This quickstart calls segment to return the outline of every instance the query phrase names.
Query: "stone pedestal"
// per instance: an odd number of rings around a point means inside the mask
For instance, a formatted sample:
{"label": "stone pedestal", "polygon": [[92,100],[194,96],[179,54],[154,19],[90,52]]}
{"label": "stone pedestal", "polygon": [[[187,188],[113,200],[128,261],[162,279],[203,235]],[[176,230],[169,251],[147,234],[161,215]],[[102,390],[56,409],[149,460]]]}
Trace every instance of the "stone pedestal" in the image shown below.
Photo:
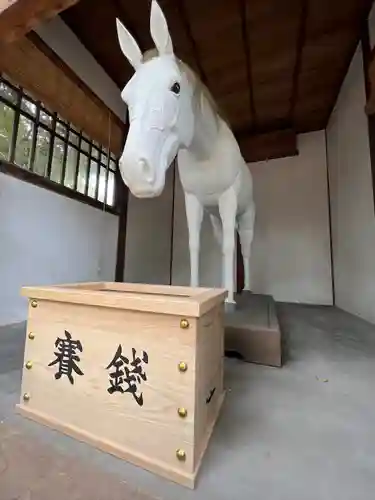
{"label": "stone pedestal", "polygon": [[243,292],[235,297],[237,303],[236,310],[232,312],[226,312],[225,317],[225,350],[228,355],[231,351],[237,353],[242,357],[244,361],[249,362],[278,367],[282,367],[282,352],[281,333],[276,311],[275,303],[272,296],[266,295],[253,294],[249,292]]}

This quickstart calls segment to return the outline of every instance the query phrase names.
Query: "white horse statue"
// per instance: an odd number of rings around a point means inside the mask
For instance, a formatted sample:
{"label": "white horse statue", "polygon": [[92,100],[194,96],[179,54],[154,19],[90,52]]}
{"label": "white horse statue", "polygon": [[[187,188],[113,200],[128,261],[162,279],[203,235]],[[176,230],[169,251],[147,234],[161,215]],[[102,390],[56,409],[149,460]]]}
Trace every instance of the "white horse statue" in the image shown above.
{"label": "white horse statue", "polygon": [[215,237],[221,246],[223,258],[223,286],[227,291],[227,309],[235,308],[234,290],[235,278],[235,230],[239,233],[244,265],[244,290],[250,290],[250,258],[255,216],[252,176],[242,156],[236,140],[228,124],[218,110],[210,93],[194,72],[174,55],[172,42],[164,14],[156,1],[152,0],[150,19],[150,30],[156,49],[147,52],[143,55],[136,41],[120,21],[116,19],[118,40],[123,53],[135,71],[120,95],[128,107],[129,128],[125,146],[118,164],[123,180],[133,195],[139,198],[147,198],[159,196],[164,188],[166,172],[177,156],[180,179],[184,193],[189,239],[191,287],[199,287],[199,267],[200,233],[204,210],[208,211]]}

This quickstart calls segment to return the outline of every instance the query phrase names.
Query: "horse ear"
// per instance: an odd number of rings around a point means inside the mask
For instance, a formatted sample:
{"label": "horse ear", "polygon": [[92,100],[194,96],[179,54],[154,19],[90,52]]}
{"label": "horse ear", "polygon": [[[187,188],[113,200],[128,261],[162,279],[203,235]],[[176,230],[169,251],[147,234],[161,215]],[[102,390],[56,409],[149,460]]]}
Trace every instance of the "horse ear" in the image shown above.
{"label": "horse ear", "polygon": [[124,26],[118,18],[116,18],[116,22],[118,39],[121,49],[123,53],[135,70],[139,67],[142,62],[142,53],[137,43],[133,37],[129,32]]}
{"label": "horse ear", "polygon": [[158,51],[160,55],[173,54],[173,46],[168,27],[165,17],[159,5],[156,0],[152,0],[150,19],[150,30],[152,38]]}

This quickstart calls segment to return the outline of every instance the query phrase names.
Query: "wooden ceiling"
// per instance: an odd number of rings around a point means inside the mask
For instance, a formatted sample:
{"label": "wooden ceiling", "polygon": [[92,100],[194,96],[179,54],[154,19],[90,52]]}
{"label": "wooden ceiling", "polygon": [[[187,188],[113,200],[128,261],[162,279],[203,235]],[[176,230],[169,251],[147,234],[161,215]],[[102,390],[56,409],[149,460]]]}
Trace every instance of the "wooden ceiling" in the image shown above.
{"label": "wooden ceiling", "polygon": [[[258,134],[290,129],[297,133],[321,129],[325,127],[359,38],[363,20],[368,14],[372,1],[367,0],[159,0],[160,4],[167,18],[176,54],[198,71],[228,118],[237,134]],[[119,17],[136,38],[143,51],[153,46],[149,31],[150,0],[80,0],[77,4],[62,12],[61,16],[121,90],[133,72],[120,50],[117,40],[115,18]]]}

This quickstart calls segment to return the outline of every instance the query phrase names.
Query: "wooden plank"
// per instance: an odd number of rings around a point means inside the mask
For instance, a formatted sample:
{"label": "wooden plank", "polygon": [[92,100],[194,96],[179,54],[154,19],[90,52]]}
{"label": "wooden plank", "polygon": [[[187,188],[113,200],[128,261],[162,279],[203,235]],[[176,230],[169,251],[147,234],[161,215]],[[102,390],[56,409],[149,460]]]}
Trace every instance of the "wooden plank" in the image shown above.
{"label": "wooden plank", "polygon": [[[115,20],[118,14],[115,9],[115,4],[109,2],[86,0],[81,0],[75,5],[61,14],[62,19],[78,38],[82,44],[86,47],[98,63],[105,71],[112,80],[122,89],[132,75],[134,71],[123,54],[119,44],[116,29],[116,24]],[[123,23],[128,27],[126,18]],[[97,36],[100,29],[101,36]]]}
{"label": "wooden plank", "polygon": [[248,3],[247,15],[248,33],[248,43],[251,52],[252,68],[252,81],[255,107],[258,119],[257,124],[262,128],[282,117],[290,121],[290,108],[294,90],[294,72],[299,69],[298,56],[296,49],[299,42],[299,36],[301,21],[301,0],[291,0],[286,3],[275,0],[255,0]]}
{"label": "wooden plank", "polygon": [[252,72],[253,74],[252,65],[252,60],[250,47],[249,40],[249,25],[247,15],[249,4],[246,0],[239,0],[239,8],[241,20],[242,32],[242,37],[244,49],[246,60],[246,70],[247,76],[249,97],[250,111],[255,127],[257,123],[257,114],[255,105],[253,83]]}
{"label": "wooden plank", "polygon": [[254,135],[243,136],[238,138],[241,150],[244,157],[247,162],[254,162],[297,155],[298,153],[296,133],[292,130],[287,129],[273,132]]}
{"label": "wooden plank", "polygon": [[375,114],[375,49],[374,47],[368,57],[368,62],[367,73],[366,78],[368,79],[367,86],[368,84],[367,90],[368,94],[365,109],[367,115],[371,115]]}
{"label": "wooden plank", "polygon": [[51,19],[64,10],[78,2],[78,0],[0,0],[0,42],[7,43],[12,42],[22,37],[41,23]]}
{"label": "wooden plank", "polygon": [[[100,290],[115,291],[124,293],[131,292],[150,295],[164,295],[168,296],[172,294],[175,296],[188,297],[205,294],[209,292],[214,294],[217,298],[217,291],[212,292],[211,289],[201,287],[193,288],[186,286],[153,285],[143,283],[111,282],[103,282]],[[211,298],[211,295],[206,298]]]}
{"label": "wooden plank", "polygon": [[[197,317],[206,312],[207,308],[212,306],[215,302],[220,302],[224,297],[225,293],[219,289],[209,293],[200,287],[187,289],[186,295],[180,295],[174,292],[173,286],[130,284],[122,284],[123,290],[115,290],[108,293],[104,290],[100,290],[71,286],[67,287],[55,286],[36,287],[32,286],[21,288],[21,295],[29,298],[30,301],[36,300],[36,307],[44,307],[46,302],[53,301],[109,308],[177,315],[181,315],[189,317]],[[120,283],[111,286],[119,288]],[[41,304],[37,305],[40,299]]]}
{"label": "wooden plank", "polygon": [[302,53],[301,69],[298,79],[298,100],[295,107],[294,120],[294,125],[297,131],[312,130],[315,122],[317,127],[325,127],[335,103],[344,78],[359,41],[361,22],[367,14],[370,2],[366,0],[359,0],[355,2],[351,0],[334,0],[330,2],[323,0],[309,0],[305,42]]}
{"label": "wooden plank", "polygon": [[124,280],[125,260],[126,239],[127,229],[128,198],[129,194],[129,190],[123,181],[119,170],[117,170],[115,176],[115,201],[117,209],[119,213],[117,246],[116,255],[115,280],[120,283]]}
{"label": "wooden plank", "polygon": [[375,205],[375,48],[371,49],[369,26],[367,20],[362,24],[361,43],[363,58],[363,66],[365,85],[365,90],[366,100],[365,111],[367,115],[369,144],[370,150],[370,158],[372,178],[372,186],[374,203]]}
{"label": "wooden plank", "polygon": [[[234,128],[248,126],[255,132],[278,129],[278,121],[283,117],[296,130],[313,130],[316,126],[325,127],[347,68],[347,64],[358,42],[358,22],[373,0],[290,0],[283,2],[276,0],[218,0],[214,2],[204,2],[200,0],[159,0],[166,16],[177,54],[190,64],[202,67],[213,95],[225,112]],[[153,45],[149,32],[149,2],[145,0],[137,2],[118,0],[111,2],[92,2],[88,0],[81,0],[76,6],[65,11],[62,17],[69,20],[69,24],[97,59],[121,87],[127,79],[126,72],[129,66],[118,47],[113,22],[112,5],[119,4],[124,23],[134,31],[142,47],[149,48]],[[305,106],[305,101],[324,102],[320,107]],[[319,99],[315,99],[316,87],[320,86]],[[244,35],[248,38],[248,43],[244,44]],[[103,36],[97,37],[98,28]],[[313,69],[318,77],[312,77]],[[246,23],[242,22],[245,11]]]}
{"label": "wooden plank", "polygon": [[42,412],[28,408],[25,404],[17,404],[16,409],[19,414],[26,418],[64,434],[80,442],[85,443],[113,456],[123,460],[131,462],[135,465],[142,468],[146,468],[151,472],[188,488],[194,489],[195,481],[195,475],[174,469],[165,467],[156,460],[151,460],[142,454],[138,454],[122,446],[117,446],[116,441],[110,442],[98,437],[87,431],[83,428],[79,428],[75,426],[64,423]]}
{"label": "wooden plank", "polygon": [[223,307],[212,307],[206,314],[201,316],[197,322],[197,328],[195,366],[195,372],[196,380],[200,382],[195,385],[195,427],[194,431],[196,443],[194,462],[197,466],[201,461],[210,438],[211,433],[223,402],[225,391],[223,386],[224,374],[224,336]]}
{"label": "wooden plank", "polygon": [[[184,3],[192,34],[200,61],[207,76],[207,85],[213,96],[228,117],[234,127],[253,125],[252,107],[249,98],[248,77],[246,53],[244,49],[243,30],[244,26],[239,3],[228,0],[218,0],[214,2],[203,2],[199,0],[192,0]],[[233,76],[230,93],[227,93],[228,81]],[[226,74],[225,90],[222,84],[222,77]],[[214,69],[220,68],[220,73],[215,74]]]}
{"label": "wooden plank", "polygon": [[88,136],[102,145],[109,148],[116,156],[121,154],[126,127],[124,123],[113,113],[71,69],[63,60],[33,32],[4,48],[0,60],[0,69],[16,82],[38,98],[47,106],[77,127],[81,128]]}
{"label": "wooden plank", "polygon": [[306,31],[307,18],[308,14],[308,0],[301,0],[300,3],[301,8],[300,13],[299,31],[297,40],[296,51],[296,59],[293,74],[293,88],[291,97],[290,102],[289,117],[292,122],[293,119],[295,106],[298,98],[298,80],[301,68],[302,60],[302,53],[305,41]]}

